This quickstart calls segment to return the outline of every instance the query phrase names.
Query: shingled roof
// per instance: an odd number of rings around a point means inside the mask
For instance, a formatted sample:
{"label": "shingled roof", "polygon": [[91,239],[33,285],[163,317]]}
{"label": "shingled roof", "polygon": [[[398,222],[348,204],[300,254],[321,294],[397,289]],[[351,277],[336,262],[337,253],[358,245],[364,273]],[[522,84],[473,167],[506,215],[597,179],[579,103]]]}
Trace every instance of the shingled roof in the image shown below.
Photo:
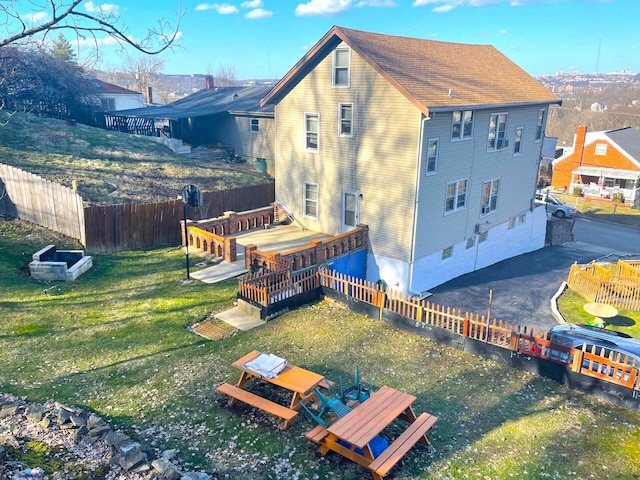
{"label": "shingled roof", "polygon": [[328,54],[342,41],[348,45],[402,93],[424,113],[463,107],[480,107],[492,105],[536,104],[562,103],[544,86],[491,45],[478,45],[444,42],[366,32],[335,26],[277,83],[260,104],[276,103],[285,95]]}

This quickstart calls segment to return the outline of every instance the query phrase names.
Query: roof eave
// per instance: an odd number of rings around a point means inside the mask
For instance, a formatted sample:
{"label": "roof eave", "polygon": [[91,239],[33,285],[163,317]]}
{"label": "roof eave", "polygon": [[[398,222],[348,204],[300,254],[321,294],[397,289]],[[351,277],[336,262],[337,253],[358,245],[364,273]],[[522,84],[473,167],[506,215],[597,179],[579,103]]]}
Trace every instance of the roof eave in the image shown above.
{"label": "roof eave", "polygon": [[468,105],[462,105],[442,106],[440,107],[432,106],[428,108],[432,113],[445,112],[450,112],[460,110],[484,110],[505,108],[520,107],[538,106],[556,104],[561,105],[563,100],[557,99],[555,100],[534,101],[528,102],[520,102],[496,104]]}

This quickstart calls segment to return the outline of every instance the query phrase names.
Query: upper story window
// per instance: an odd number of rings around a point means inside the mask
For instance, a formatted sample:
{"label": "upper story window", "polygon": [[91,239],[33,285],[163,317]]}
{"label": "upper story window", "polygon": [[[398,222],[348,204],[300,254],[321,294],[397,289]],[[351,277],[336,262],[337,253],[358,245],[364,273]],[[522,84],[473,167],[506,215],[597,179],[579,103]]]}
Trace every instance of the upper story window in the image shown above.
{"label": "upper story window", "polygon": [[317,218],[318,216],[318,184],[306,183],[304,185],[304,216],[308,217]]}
{"label": "upper story window", "polygon": [[251,118],[253,119],[250,119],[250,124],[251,132],[259,132],[259,119],[255,118]]}
{"label": "upper story window", "polygon": [[346,47],[339,47],[334,50],[333,57],[333,87],[348,87],[350,80],[350,48]]}
{"label": "upper story window", "polygon": [[514,155],[517,155],[521,153],[522,141],[523,127],[519,127],[515,129],[514,144],[514,152],[513,150]]}
{"label": "upper story window", "polygon": [[481,211],[481,215],[485,215],[497,210],[497,206],[499,190],[499,179],[495,179],[483,183],[482,188]]}
{"label": "upper story window", "polygon": [[306,113],[305,116],[305,149],[311,151],[318,151],[319,141],[319,114],[315,113]]}
{"label": "upper story window", "polygon": [[595,149],[595,155],[602,155],[602,156],[606,155],[607,151],[607,144],[596,144]]}
{"label": "upper story window", "polygon": [[115,103],[115,99],[113,98],[102,98],[101,101],[102,110],[107,111],[112,111],[116,109]]}
{"label": "upper story window", "polygon": [[436,173],[437,170],[439,139],[429,139],[427,147],[426,170],[427,174],[432,173]]}
{"label": "upper story window", "polygon": [[445,213],[454,212],[464,208],[466,204],[466,195],[467,179],[452,182],[447,184],[445,206]]}
{"label": "upper story window", "polygon": [[345,104],[341,103],[339,106],[339,136],[352,137],[353,119],[353,104]]}
{"label": "upper story window", "polygon": [[489,132],[488,134],[487,151],[494,151],[503,149],[509,144],[505,137],[506,133],[506,129],[507,113],[500,113],[498,114],[492,114],[490,118]]}
{"label": "upper story window", "polygon": [[544,125],[545,121],[546,109],[539,109],[537,122],[536,127],[536,133],[535,140],[540,142],[543,138],[544,134]]}
{"label": "upper story window", "polygon": [[452,117],[452,121],[451,140],[459,140],[472,137],[474,116],[472,110],[468,110],[464,111],[454,111]]}

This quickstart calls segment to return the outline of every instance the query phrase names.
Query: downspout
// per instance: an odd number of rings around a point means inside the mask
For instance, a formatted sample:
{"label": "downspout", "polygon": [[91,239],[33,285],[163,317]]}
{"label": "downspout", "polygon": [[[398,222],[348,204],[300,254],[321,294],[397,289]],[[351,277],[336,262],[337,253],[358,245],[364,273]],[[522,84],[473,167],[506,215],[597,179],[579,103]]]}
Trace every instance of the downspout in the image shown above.
{"label": "downspout", "polygon": [[416,182],[414,206],[414,216],[412,232],[411,247],[411,251],[409,265],[410,266],[408,291],[411,292],[413,287],[414,265],[416,250],[416,243],[417,227],[419,207],[419,199],[421,179],[421,169],[425,127],[425,122],[432,118],[428,115],[422,118],[419,143],[419,153],[416,174]]}

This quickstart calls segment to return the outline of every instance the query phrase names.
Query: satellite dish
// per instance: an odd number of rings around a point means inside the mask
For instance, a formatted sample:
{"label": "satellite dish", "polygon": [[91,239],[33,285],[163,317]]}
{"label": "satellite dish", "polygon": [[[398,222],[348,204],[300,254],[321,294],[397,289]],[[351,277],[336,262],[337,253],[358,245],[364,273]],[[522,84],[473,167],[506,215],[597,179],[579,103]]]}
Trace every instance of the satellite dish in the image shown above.
{"label": "satellite dish", "polygon": [[182,191],[182,199],[185,204],[189,206],[194,208],[202,206],[202,194],[201,190],[196,186],[191,184],[184,187]]}

